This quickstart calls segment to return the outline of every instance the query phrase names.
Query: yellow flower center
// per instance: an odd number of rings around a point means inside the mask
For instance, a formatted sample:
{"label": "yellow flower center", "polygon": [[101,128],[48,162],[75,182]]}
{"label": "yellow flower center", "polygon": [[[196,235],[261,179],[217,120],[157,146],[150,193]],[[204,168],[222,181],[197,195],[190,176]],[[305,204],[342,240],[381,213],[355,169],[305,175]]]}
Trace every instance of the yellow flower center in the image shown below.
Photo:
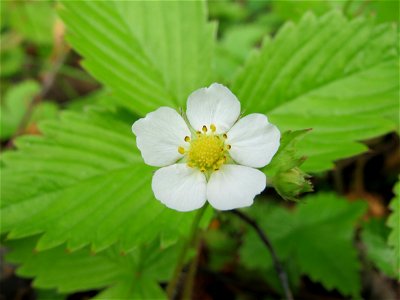
{"label": "yellow flower center", "polygon": [[190,142],[190,146],[188,150],[186,150],[182,147],[178,147],[178,152],[182,154],[186,154],[187,163],[189,167],[195,167],[201,170],[202,172],[219,170],[220,167],[226,162],[227,158],[227,152],[230,148],[230,145],[225,145],[225,141],[227,137],[226,134],[220,135],[215,135],[216,128],[213,124],[210,126],[211,132],[207,133],[208,130],[206,126],[203,125],[202,132],[198,131],[194,139],[192,141],[189,137],[185,137],[185,142]]}

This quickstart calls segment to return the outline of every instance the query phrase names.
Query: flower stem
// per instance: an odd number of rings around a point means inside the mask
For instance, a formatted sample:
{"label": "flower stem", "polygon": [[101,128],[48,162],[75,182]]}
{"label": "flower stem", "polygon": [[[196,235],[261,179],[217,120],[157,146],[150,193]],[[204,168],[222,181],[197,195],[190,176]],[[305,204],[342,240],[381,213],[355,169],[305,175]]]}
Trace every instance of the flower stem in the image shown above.
{"label": "flower stem", "polygon": [[198,227],[202,217],[204,213],[208,206],[206,203],[202,208],[198,210],[193,221],[190,231],[189,238],[184,244],[179,254],[177,264],[175,269],[174,274],[166,289],[168,297],[168,299],[175,299],[177,292],[177,287],[180,275],[184,266],[185,259],[188,251],[196,239]]}
{"label": "flower stem", "polygon": [[255,230],[262,241],[266,246],[270,253],[273,260],[274,266],[285,294],[286,300],[293,300],[293,296],[289,286],[288,279],[287,275],[282,265],[279,260],[275,251],[271,243],[266,234],[257,223],[257,222],[245,214],[237,210],[229,211],[237,216],[245,222],[249,224]]}
{"label": "flower stem", "polygon": [[187,275],[185,279],[182,299],[192,299],[192,293],[195,281],[198,266],[201,254],[201,242],[202,236],[200,231],[196,236],[194,244],[195,244],[196,253],[190,264],[189,269]]}

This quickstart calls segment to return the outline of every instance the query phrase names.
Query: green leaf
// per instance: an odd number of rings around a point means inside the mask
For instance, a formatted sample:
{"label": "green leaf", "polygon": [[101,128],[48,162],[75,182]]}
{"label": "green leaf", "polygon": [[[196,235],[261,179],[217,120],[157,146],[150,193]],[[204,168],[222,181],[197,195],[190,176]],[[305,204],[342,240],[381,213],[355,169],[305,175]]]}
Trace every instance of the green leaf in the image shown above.
{"label": "green leaf", "polygon": [[[0,123],[1,127],[0,136],[3,140],[10,138],[18,129],[18,127],[28,108],[35,95],[39,93],[40,89],[40,85],[36,81],[30,80],[26,80],[9,88],[6,93],[0,107]],[[55,103],[47,102],[41,102],[34,107],[26,130],[29,131],[29,125],[33,125],[39,121],[53,119],[58,115],[58,107]]]}
{"label": "green leaf", "polygon": [[173,270],[178,251],[174,246],[162,250],[157,242],[153,242],[139,248],[128,254],[120,254],[114,246],[98,254],[90,253],[86,248],[72,253],[67,253],[62,246],[38,253],[32,251],[36,243],[35,237],[7,242],[7,246],[13,250],[7,255],[7,260],[20,265],[17,272],[21,276],[34,278],[33,285],[38,288],[47,289],[56,289],[60,293],[68,293],[98,289],[105,289],[94,298],[97,299],[166,299],[165,295],[158,283],[169,279]]}
{"label": "green leaf", "polygon": [[39,241],[36,249],[41,250],[57,246],[67,241],[67,248],[73,251],[91,243],[93,251],[99,251],[117,242],[120,249],[127,251],[146,241],[162,236],[167,237],[170,243],[181,235],[187,234],[195,212],[189,213],[181,213],[167,208],[154,198],[151,188],[151,179],[154,169],[145,165],[136,146],[130,123],[134,120],[134,116],[121,112],[89,110],[82,114],[67,112],[63,113],[60,120],[42,123],[40,129],[44,137],[23,136],[15,142],[19,150],[5,153],[1,158],[5,167],[2,171],[1,182],[1,198],[2,232],[9,232],[9,238],[20,238],[44,232]]}
{"label": "green leaf", "polygon": [[51,45],[53,42],[53,27],[56,17],[54,6],[54,2],[50,1],[7,1],[6,11],[9,13],[9,21],[12,28],[23,36],[27,40],[34,43],[45,45]]}
{"label": "green leaf", "polygon": [[243,108],[247,113],[258,112],[266,113],[273,124],[277,124],[281,131],[314,128],[312,132],[299,143],[299,151],[309,158],[303,166],[304,171],[317,172],[333,168],[333,161],[361,153],[368,148],[357,141],[368,139],[394,130],[397,122],[399,90],[398,73],[398,53],[396,28],[390,24],[375,26],[372,21],[360,18],[350,21],[346,20],[339,12],[334,11],[319,18],[307,13],[297,25],[290,23],[285,24],[273,39],[266,38],[260,51],[253,53],[242,70],[236,77],[232,85],[233,92],[241,99]]}
{"label": "green leaf", "polygon": [[[344,295],[358,296],[360,291],[359,264],[356,250],[353,245],[354,225],[365,210],[365,204],[361,202],[350,203],[333,194],[320,193],[304,198],[304,202],[299,203],[295,210],[289,211],[281,207],[260,204],[252,206],[249,211],[271,240],[280,259],[286,264],[296,264],[302,273],[308,276],[314,281],[322,283],[327,290],[336,289]],[[247,267],[255,269],[272,269],[272,261],[269,253],[254,232],[250,231],[246,236],[241,251],[241,260]]]}
{"label": "green leaf", "polygon": [[381,270],[388,276],[393,277],[397,274],[396,267],[396,262],[394,249],[389,247],[386,242],[389,230],[385,225],[383,220],[379,219],[371,219],[363,225],[363,230],[361,236],[363,242],[366,247],[366,251],[368,259],[370,260]]}
{"label": "green leaf", "polygon": [[24,51],[21,46],[21,39],[17,34],[10,32],[5,33],[0,33],[0,43],[1,45],[0,50],[1,60],[0,77],[6,77],[11,76],[21,70],[24,60]]}
{"label": "green leaf", "polygon": [[216,52],[216,71],[221,79],[226,81],[229,80],[243,63],[256,43],[262,40],[262,38],[265,34],[265,26],[256,23],[256,24],[241,25],[229,28],[224,33],[224,35],[217,45]]}
{"label": "green leaf", "polygon": [[291,20],[298,21],[306,12],[311,11],[317,16],[322,15],[332,9],[336,5],[340,5],[340,1],[331,1],[327,0],[323,1],[313,1],[291,0],[282,1],[276,0],[271,0],[272,4],[274,13],[284,20]]}
{"label": "green leaf", "polygon": [[28,80],[18,84],[8,89],[4,97],[4,101],[2,101],[0,109],[1,139],[6,139],[10,137],[14,134],[17,129],[19,124],[27,109],[29,103],[36,94],[40,91],[40,87],[37,82],[32,80]]}
{"label": "green leaf", "polygon": [[35,295],[37,300],[66,300],[66,296],[62,294],[57,293],[55,290],[43,289],[35,289]]}
{"label": "green leaf", "polygon": [[182,2],[160,1],[126,1],[101,2],[83,1],[63,1],[64,8],[60,13],[67,26],[69,33],[68,37],[71,44],[84,58],[83,65],[94,77],[112,90],[120,104],[142,115],[159,107],[165,105],[177,108],[185,105],[187,97],[191,92],[212,82],[212,56],[214,44],[215,25],[207,22],[206,8],[203,1]]}
{"label": "green leaf", "polygon": [[397,182],[394,189],[395,195],[390,204],[390,208],[392,211],[388,219],[387,224],[391,229],[388,239],[388,245],[392,247],[394,251],[395,261],[395,274],[398,280],[400,280],[400,182]]}

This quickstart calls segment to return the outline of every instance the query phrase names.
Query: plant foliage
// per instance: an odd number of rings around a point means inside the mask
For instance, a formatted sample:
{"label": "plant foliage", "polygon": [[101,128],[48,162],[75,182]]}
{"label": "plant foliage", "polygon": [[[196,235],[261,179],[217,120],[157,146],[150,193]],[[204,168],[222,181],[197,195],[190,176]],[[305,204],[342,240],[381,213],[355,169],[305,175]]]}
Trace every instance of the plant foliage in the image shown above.
{"label": "plant foliage", "polygon": [[[124,117],[122,113],[90,110],[84,114],[72,113],[64,113],[59,121],[49,121],[41,124],[40,129],[44,136],[40,137],[24,136],[17,141],[18,151],[5,153],[1,159],[6,168],[2,172],[2,203],[2,232],[9,232],[8,237],[17,238],[43,233],[38,242],[37,250],[47,249],[67,242],[67,248],[72,251],[90,244],[94,252],[108,247],[118,241],[120,249],[127,251],[146,241],[151,240],[161,235],[166,242],[188,232],[193,213],[181,214],[166,207],[154,199],[150,185],[153,168],[144,165],[131,135],[130,124],[122,121]],[[21,192],[21,184],[24,188]]]}
{"label": "plant foliage", "polygon": [[201,1],[190,2],[150,1],[127,2],[121,1],[100,2],[84,1],[62,1],[65,8],[60,12],[70,32],[69,40],[73,47],[84,56],[83,66],[97,79],[110,88],[116,94],[119,104],[123,105],[142,115],[156,109],[161,106],[183,107],[189,93],[201,86],[209,85],[212,81],[211,63],[214,45],[215,25],[207,23],[205,4]]}
{"label": "plant foliage", "polygon": [[115,247],[111,247],[107,250],[97,254],[90,253],[86,248],[72,253],[67,253],[63,247],[58,247],[39,253],[32,251],[36,243],[36,238],[31,238],[7,242],[7,245],[14,251],[7,256],[7,260],[23,265],[18,270],[18,274],[29,277],[35,277],[33,284],[37,288],[56,289],[60,293],[66,293],[77,290],[84,291],[96,289],[105,289],[93,299],[162,299],[167,298],[158,283],[168,279],[171,275],[176,259],[176,249],[172,248],[162,249],[154,242],[141,247],[128,254],[121,254]]}
{"label": "plant foliage", "polygon": [[[393,13],[377,20],[367,17],[352,17],[360,4],[349,4],[348,12],[326,11],[336,6],[332,0],[321,5],[302,0],[300,10],[290,12],[293,7],[280,1],[272,1],[276,11],[263,20],[256,12],[271,5],[266,2],[248,1],[248,11],[242,11],[240,2],[209,2],[214,11],[239,21],[254,17],[255,22],[245,27],[239,24],[225,31],[226,23],[220,22],[225,34],[217,38],[216,23],[209,20],[206,1],[77,1],[61,0],[58,4],[58,13],[65,24],[70,45],[82,58],[81,65],[103,86],[93,95],[69,102],[64,113],[45,101],[35,108],[30,125],[34,124],[37,136],[25,135],[15,140],[16,150],[3,152],[1,156],[1,233],[12,250],[7,259],[20,265],[19,275],[34,278],[35,287],[66,293],[99,289],[98,299],[166,298],[159,283],[169,280],[177,258],[177,249],[186,240],[196,212],[180,213],[167,208],[154,198],[151,188],[151,178],[155,169],[144,164],[131,133],[131,125],[136,119],[161,106],[183,109],[190,92],[217,81],[227,85],[240,99],[243,113],[264,113],[282,132],[281,147],[271,163],[264,170],[268,181],[283,198],[295,200],[301,193],[313,190],[308,173],[317,173],[332,169],[335,161],[362,153],[369,148],[361,142],[385,134],[397,128],[399,103],[398,35],[396,26],[382,22],[393,19]],[[357,222],[365,211],[364,203],[346,201],[332,193],[319,192],[296,204],[294,210],[258,201],[248,210],[270,237],[294,284],[304,275],[330,290],[335,289],[345,296],[359,297],[361,289],[358,253],[353,243]],[[26,45],[36,45],[41,56],[54,46],[52,55],[58,53],[50,30],[56,21],[53,2],[42,2],[38,11],[32,3],[0,3],[13,10],[1,17],[2,64],[1,77],[6,78],[19,73],[29,62]],[[370,261],[389,276],[399,275],[400,257],[399,184],[386,228],[382,220],[363,224],[362,237]],[[3,143],[14,136],[32,98],[41,90],[38,82],[25,80],[17,85],[10,78],[1,107],[1,138]],[[269,274],[273,273],[272,258],[252,231],[244,234],[239,258],[246,268]],[[235,249],[236,243],[229,239],[215,245],[225,257],[225,248]],[[276,24],[286,19],[285,11],[299,21],[286,23],[276,31]],[[203,228],[209,224],[212,211],[208,209],[200,224]],[[215,269],[229,261],[225,258],[215,263]],[[37,12],[48,17],[37,22]],[[314,7],[316,13],[302,13]],[[262,45],[250,51],[263,38]],[[228,234],[215,235],[214,241]]]}
{"label": "plant foliage", "polygon": [[[360,264],[357,256],[357,252],[353,244],[354,232],[354,225],[366,209],[363,202],[350,203],[333,194],[320,193],[315,195],[306,197],[293,212],[281,207],[260,204],[249,210],[259,222],[262,228],[269,236],[281,260],[288,264],[294,264],[301,274],[305,274],[313,280],[321,283],[328,289],[336,289],[345,295],[358,296],[361,288],[359,274]],[[241,251],[241,259],[248,268],[257,269],[268,269],[273,267],[271,258],[265,247],[254,232],[250,232],[246,235]]]}
{"label": "plant foliage", "polygon": [[254,52],[232,83],[232,88],[241,101],[245,112],[262,112],[268,114],[269,118],[283,130],[313,128],[313,132],[308,135],[299,144],[300,151],[309,158],[304,165],[304,171],[315,172],[330,169],[334,160],[354,155],[364,151],[366,147],[356,141],[367,139],[393,130],[397,121],[399,89],[397,58],[398,54],[396,29],[390,25],[374,25],[372,21],[360,18],[350,21],[338,12],[334,11],[319,18],[307,13],[298,24],[286,23],[273,39],[266,37],[260,51]]}

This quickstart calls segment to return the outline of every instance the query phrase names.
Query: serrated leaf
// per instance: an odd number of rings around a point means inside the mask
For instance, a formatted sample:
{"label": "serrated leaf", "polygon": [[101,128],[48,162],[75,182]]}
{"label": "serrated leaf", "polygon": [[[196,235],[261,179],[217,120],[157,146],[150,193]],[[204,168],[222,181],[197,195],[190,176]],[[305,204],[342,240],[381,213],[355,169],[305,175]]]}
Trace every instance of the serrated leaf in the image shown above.
{"label": "serrated leaf", "polygon": [[361,236],[363,242],[366,248],[367,257],[381,270],[388,276],[393,277],[397,274],[396,269],[396,262],[394,250],[387,245],[386,241],[388,234],[388,229],[385,225],[383,220],[379,219],[371,219],[363,225],[363,230]]}
{"label": "serrated leaf", "polygon": [[34,277],[33,285],[38,288],[47,289],[56,289],[60,293],[67,293],[97,289],[105,289],[94,298],[97,299],[166,299],[165,295],[158,283],[166,280],[170,277],[177,258],[177,249],[173,247],[165,249],[160,249],[159,244],[155,241],[139,248],[129,254],[122,254],[114,247],[95,255],[84,249],[71,253],[66,252],[63,246],[37,253],[32,251],[36,243],[36,238],[8,241],[7,245],[12,250],[7,256],[7,260],[21,265],[16,272],[22,277]]}
{"label": "serrated leaf", "polygon": [[394,251],[395,261],[395,275],[399,281],[400,279],[400,182],[397,182],[394,189],[395,195],[390,204],[390,208],[392,212],[388,219],[387,224],[391,229],[388,239],[388,245],[392,247]]}
{"label": "serrated leaf", "polygon": [[265,39],[261,50],[250,57],[244,68],[236,77],[231,88],[241,101],[246,112],[262,112],[267,114],[273,124],[277,124],[281,131],[309,128],[315,129],[299,145],[299,150],[309,158],[302,168],[308,172],[319,172],[333,167],[333,161],[363,152],[368,148],[356,142],[383,134],[393,130],[398,121],[398,100],[399,96],[398,67],[398,54],[396,28],[390,24],[375,26],[372,21],[359,18],[351,21],[346,20],[339,12],[334,11],[319,18],[307,13],[297,25],[289,23],[282,27],[274,39]]}
{"label": "serrated leaf", "polygon": [[[357,220],[365,210],[365,204],[360,202],[351,203],[333,194],[320,193],[305,198],[294,211],[289,211],[281,207],[260,204],[256,205],[249,210],[262,228],[267,234],[276,250],[279,258],[285,262],[295,263],[303,274],[307,275],[314,281],[322,283],[327,290],[336,289],[345,295],[357,296],[360,292],[359,263],[356,250],[353,245],[354,225]],[[241,250],[241,260],[248,267],[258,269],[267,269],[272,268],[272,261],[269,253],[254,232],[248,232]]]}
{"label": "serrated leaf", "polygon": [[196,89],[212,82],[211,64],[213,51],[215,26],[207,22],[205,5],[203,1],[185,2],[157,1],[127,1],[98,2],[84,1],[61,1],[66,8],[59,11],[69,30],[69,40],[73,47],[84,57],[83,66],[97,79],[114,92],[119,103],[140,114],[144,114],[163,105],[175,107],[183,107],[189,94]]}
{"label": "serrated leaf", "polygon": [[246,58],[250,53],[252,49],[262,38],[266,34],[265,26],[256,23],[254,24],[250,24],[228,27],[223,33],[224,35],[218,43],[216,49],[216,71],[221,79],[227,81],[234,75],[238,68],[242,65]]}
{"label": "serrated leaf", "polygon": [[[159,236],[168,236],[170,240],[188,232],[195,212],[187,213],[180,213],[167,208],[154,198],[150,182],[154,168],[149,167],[144,164],[135,143],[129,124],[135,117],[116,112],[90,110],[82,114],[67,112],[61,115],[61,120],[45,122],[39,127],[45,136],[40,137],[24,136],[15,141],[19,150],[5,153],[1,159],[5,167],[2,171],[1,182],[1,197],[2,233],[8,232],[9,238],[20,238],[44,232],[36,248],[40,250],[55,247],[67,241],[67,249],[75,250],[91,244],[94,251],[98,251],[118,242],[121,249],[127,251],[144,242]],[[128,117],[129,123],[123,121]]]}

